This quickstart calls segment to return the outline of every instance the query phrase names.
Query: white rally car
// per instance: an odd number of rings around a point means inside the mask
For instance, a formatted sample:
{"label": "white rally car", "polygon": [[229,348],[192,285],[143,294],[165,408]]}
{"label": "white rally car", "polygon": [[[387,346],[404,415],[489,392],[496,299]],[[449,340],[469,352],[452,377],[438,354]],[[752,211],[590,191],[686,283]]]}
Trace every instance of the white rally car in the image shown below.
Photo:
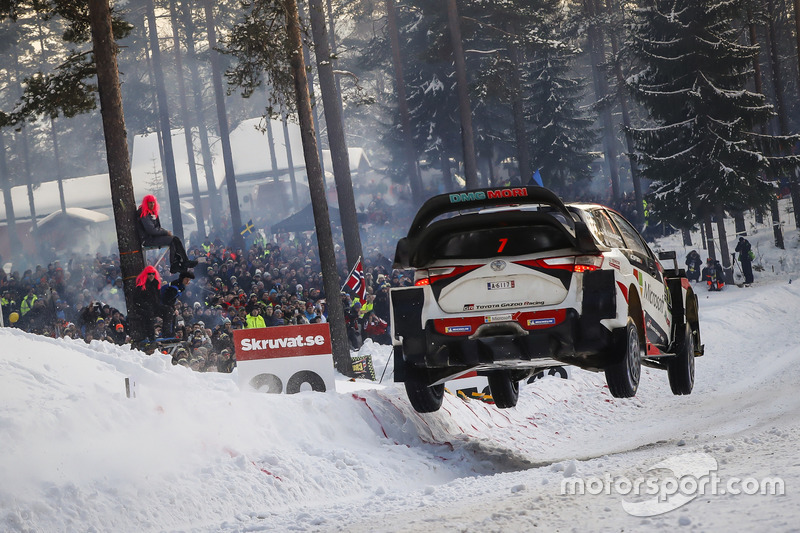
{"label": "white rally car", "polygon": [[694,382],[694,358],[703,354],[699,331],[697,299],[683,271],[678,269],[674,252],[663,252],[660,259],[672,259],[672,268],[666,271],[639,233],[617,212],[596,204],[564,204],[552,191],[537,187],[482,189],[436,196],[428,200],[418,212],[406,237],[398,241],[394,268],[415,269],[414,286],[390,290],[395,380],[404,382],[410,402],[419,413],[437,411],[443,402],[444,382],[472,371],[487,377],[495,404],[501,408],[516,406],[520,381],[546,368],[567,364],[605,373],[610,393],[616,397],[634,397],[643,365],[666,370],[673,394],[691,394]]}

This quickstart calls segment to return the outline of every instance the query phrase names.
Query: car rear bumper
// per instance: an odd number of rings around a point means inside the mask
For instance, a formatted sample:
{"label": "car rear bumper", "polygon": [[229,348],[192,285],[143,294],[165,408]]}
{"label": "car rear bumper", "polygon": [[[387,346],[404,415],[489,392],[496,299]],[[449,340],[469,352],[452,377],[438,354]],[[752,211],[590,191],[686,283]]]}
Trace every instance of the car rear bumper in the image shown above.
{"label": "car rear bumper", "polygon": [[583,304],[581,310],[570,307],[544,310],[520,310],[508,313],[507,319],[498,316],[466,315],[423,320],[425,293],[421,286],[391,292],[393,333],[395,344],[402,341],[403,363],[421,369],[435,370],[432,374],[454,373],[475,367],[490,368],[536,368],[536,361],[542,359],[554,360],[593,370],[603,369],[610,361],[618,334],[603,325],[603,320],[616,318],[617,314],[613,272],[602,271],[583,276]]}
{"label": "car rear bumper", "polygon": [[428,321],[423,331],[411,332],[401,335],[404,357],[407,363],[427,368],[468,367],[498,363],[533,362],[537,359],[549,358],[584,367],[590,367],[600,360],[612,343],[612,333],[597,322],[590,324],[581,318],[575,309],[567,309],[563,321],[553,326],[529,331],[505,323],[492,324],[494,330],[483,331],[483,336],[453,336],[437,332],[433,321]]}

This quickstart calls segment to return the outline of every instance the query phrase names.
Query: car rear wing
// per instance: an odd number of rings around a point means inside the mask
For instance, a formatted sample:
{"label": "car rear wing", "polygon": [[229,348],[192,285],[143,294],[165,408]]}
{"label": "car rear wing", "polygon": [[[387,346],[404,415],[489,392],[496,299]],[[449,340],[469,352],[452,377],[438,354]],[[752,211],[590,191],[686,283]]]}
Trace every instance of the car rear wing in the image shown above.
{"label": "car rear wing", "polygon": [[[434,196],[425,202],[413,220],[407,236],[398,242],[393,268],[406,268],[419,265],[421,259],[418,248],[428,246],[437,234],[444,233],[462,225],[481,224],[475,218],[500,219],[522,223],[543,223],[560,228],[571,240],[575,248],[582,252],[596,252],[597,248],[585,223],[576,219],[556,194],[549,190],[541,187],[524,187],[488,188]],[[523,213],[505,212],[491,213],[479,215],[467,215],[459,220],[447,219],[431,223],[441,215],[458,211],[505,206],[512,205],[538,205],[547,207],[545,211]]]}
{"label": "car rear wing", "polygon": [[556,194],[545,188],[534,186],[520,187],[488,188],[439,195],[432,197],[425,202],[419,210],[412,223],[407,236],[413,239],[436,218],[444,214],[461,210],[510,205],[546,205],[551,206],[561,212],[569,220],[573,220],[571,215],[562,201]]}

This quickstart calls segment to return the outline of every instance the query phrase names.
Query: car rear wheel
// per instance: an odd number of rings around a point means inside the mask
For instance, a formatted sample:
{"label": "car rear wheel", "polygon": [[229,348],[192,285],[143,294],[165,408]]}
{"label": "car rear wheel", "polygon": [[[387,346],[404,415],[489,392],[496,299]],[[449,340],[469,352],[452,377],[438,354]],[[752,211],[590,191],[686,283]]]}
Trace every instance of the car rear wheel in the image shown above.
{"label": "car rear wheel", "polygon": [[641,361],[642,357],[640,340],[637,326],[631,317],[628,317],[625,333],[625,339],[624,346],[620,347],[624,352],[619,360],[605,368],[605,373],[608,386],[612,396],[619,398],[627,398],[632,397],[636,394],[641,374]]}
{"label": "car rear wheel", "polygon": [[687,395],[692,392],[695,375],[695,349],[694,336],[690,325],[686,324],[684,328],[683,338],[680,343],[675,356],[671,358],[668,367],[668,376],[671,389],[674,395]]}
{"label": "car rear wheel", "polygon": [[424,373],[410,369],[407,369],[404,383],[407,395],[411,404],[417,412],[424,413],[435,412],[439,410],[443,402],[444,390],[444,384],[432,385],[424,378]]}
{"label": "car rear wheel", "polygon": [[496,406],[502,409],[514,407],[517,405],[519,394],[519,381],[512,378],[511,374],[507,372],[492,372],[487,377],[492,397]]}

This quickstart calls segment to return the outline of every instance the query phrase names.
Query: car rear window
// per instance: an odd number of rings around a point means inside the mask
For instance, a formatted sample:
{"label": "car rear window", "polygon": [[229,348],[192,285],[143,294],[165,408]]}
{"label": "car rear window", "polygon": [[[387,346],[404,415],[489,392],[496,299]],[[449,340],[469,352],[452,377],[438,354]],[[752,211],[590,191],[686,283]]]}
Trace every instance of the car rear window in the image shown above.
{"label": "car rear window", "polygon": [[564,233],[556,228],[542,225],[534,226],[482,229],[460,232],[454,232],[439,238],[430,254],[437,259],[475,259],[502,256],[513,256],[530,254],[571,247],[571,243]]}

